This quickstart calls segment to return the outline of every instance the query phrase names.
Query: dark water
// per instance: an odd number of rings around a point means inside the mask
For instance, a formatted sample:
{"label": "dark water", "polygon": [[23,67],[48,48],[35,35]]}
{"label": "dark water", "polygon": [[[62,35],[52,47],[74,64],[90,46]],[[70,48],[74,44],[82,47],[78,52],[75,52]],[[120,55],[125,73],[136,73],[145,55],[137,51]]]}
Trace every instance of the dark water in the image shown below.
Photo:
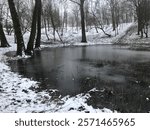
{"label": "dark water", "polygon": [[[139,51],[135,51],[127,50],[112,46],[92,46],[88,47],[61,48],[52,48],[54,49],[46,48],[39,52],[35,52],[35,54],[32,58],[15,61],[10,61],[9,63],[13,71],[16,72],[24,76],[41,82],[40,86],[40,90],[44,90],[55,89],[59,90],[61,95],[70,95],[72,96],[77,94],[86,92],[93,88],[97,88],[100,92],[98,93],[92,93],[93,97],[89,102],[91,104],[95,107],[102,107],[102,105],[116,109],[122,112],[146,112],[150,111],[150,103],[148,100],[150,97],[150,52]],[[104,95],[100,90],[106,90]]]}

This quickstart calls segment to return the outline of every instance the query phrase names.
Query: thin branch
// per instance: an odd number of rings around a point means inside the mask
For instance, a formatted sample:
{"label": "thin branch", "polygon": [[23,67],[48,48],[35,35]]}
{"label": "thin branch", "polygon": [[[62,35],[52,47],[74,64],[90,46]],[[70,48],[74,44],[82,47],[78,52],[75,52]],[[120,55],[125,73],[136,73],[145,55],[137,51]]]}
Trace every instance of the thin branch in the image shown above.
{"label": "thin branch", "polygon": [[99,21],[99,20],[93,11],[92,10],[92,15],[93,15],[95,19],[98,23],[100,26],[101,27],[96,27],[102,30],[104,34],[108,36],[109,37],[111,37],[111,34],[106,33],[104,29],[103,28],[102,23],[101,25],[101,21]]}
{"label": "thin branch", "polygon": [[80,7],[81,4],[73,0],[70,0],[70,1],[79,5]]}

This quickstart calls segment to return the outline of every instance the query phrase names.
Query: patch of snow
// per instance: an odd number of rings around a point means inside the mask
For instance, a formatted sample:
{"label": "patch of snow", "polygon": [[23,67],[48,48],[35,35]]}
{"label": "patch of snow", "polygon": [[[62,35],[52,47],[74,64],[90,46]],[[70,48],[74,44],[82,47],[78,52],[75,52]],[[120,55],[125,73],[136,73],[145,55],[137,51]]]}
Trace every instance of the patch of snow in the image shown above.
{"label": "patch of snow", "polygon": [[148,98],[145,99],[148,101],[150,100],[149,98]]}

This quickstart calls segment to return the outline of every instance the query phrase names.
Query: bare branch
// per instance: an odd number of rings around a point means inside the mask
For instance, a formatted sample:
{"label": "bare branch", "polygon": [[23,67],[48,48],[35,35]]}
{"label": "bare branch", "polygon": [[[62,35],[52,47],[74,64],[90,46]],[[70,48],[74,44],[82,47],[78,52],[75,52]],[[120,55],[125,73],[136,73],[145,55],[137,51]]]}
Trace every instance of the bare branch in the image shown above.
{"label": "bare branch", "polygon": [[70,0],[70,1],[79,5],[80,7],[81,4],[73,0]]}

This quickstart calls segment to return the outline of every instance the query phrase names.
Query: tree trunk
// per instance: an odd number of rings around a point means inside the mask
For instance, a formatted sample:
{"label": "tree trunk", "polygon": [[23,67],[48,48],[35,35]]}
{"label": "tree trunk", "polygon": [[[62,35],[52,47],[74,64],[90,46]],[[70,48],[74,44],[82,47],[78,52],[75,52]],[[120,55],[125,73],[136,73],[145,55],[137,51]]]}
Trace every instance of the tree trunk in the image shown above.
{"label": "tree trunk", "polygon": [[45,32],[47,39],[47,40],[51,40],[50,39],[48,35],[47,28],[46,18],[44,16],[43,20],[44,20]]}
{"label": "tree trunk", "polygon": [[4,33],[3,27],[1,21],[0,24],[0,35],[1,47],[10,47],[10,45],[8,43]]}
{"label": "tree trunk", "polygon": [[10,11],[12,18],[14,29],[16,37],[17,43],[17,55],[23,56],[22,55],[23,51],[25,51],[25,49],[23,37],[21,30],[21,28],[18,15],[16,10],[15,5],[13,0],[8,0],[8,4],[9,4]]}
{"label": "tree trunk", "polygon": [[111,14],[112,12],[112,23],[113,31],[117,30],[116,29],[115,17],[114,10],[113,8]]}
{"label": "tree trunk", "polygon": [[31,32],[29,40],[27,47],[26,53],[29,55],[32,55],[32,52],[34,48],[34,42],[36,34],[36,26],[37,20],[36,15],[37,17],[37,10],[38,12],[37,8],[38,10],[37,5],[37,1],[39,0],[35,0],[35,5],[32,18]]}
{"label": "tree trunk", "polygon": [[137,35],[140,35],[140,16],[139,18],[140,14],[139,16],[140,12],[140,11],[138,7],[136,7],[136,10],[138,22],[138,28]]}
{"label": "tree trunk", "polygon": [[41,19],[42,7],[41,0],[38,0],[37,3],[37,8],[38,6],[37,10],[38,8],[37,19],[37,36],[36,41],[35,48],[40,48],[41,40]]}
{"label": "tree trunk", "polygon": [[47,19],[48,31],[50,31],[50,21],[48,17]]}
{"label": "tree trunk", "polygon": [[85,25],[85,18],[84,14],[85,16],[84,11],[84,4],[85,0],[80,0],[80,9],[81,13],[80,11],[81,15],[81,22],[82,34],[82,38],[81,42],[87,43],[85,42],[87,42],[86,38]]}
{"label": "tree trunk", "polygon": [[50,15],[51,22],[53,29],[54,42],[56,40],[55,35],[56,27],[54,21],[54,20],[53,16],[54,18],[52,8],[50,5],[50,13],[49,11]]}

